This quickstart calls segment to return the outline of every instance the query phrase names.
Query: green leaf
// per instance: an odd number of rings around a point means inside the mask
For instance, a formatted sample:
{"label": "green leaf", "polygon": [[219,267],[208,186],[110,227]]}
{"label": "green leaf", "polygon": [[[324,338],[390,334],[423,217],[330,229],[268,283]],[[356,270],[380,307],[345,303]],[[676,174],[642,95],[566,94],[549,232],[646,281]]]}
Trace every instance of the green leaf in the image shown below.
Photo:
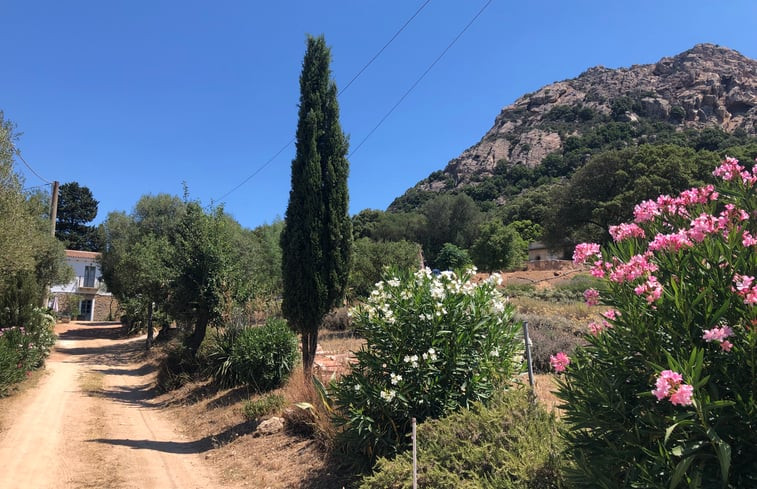
{"label": "green leaf", "polygon": [[669,489],[675,489],[679,484],[686,473],[686,472],[696,457],[693,455],[685,458],[678,463],[675,468],[670,482]]}

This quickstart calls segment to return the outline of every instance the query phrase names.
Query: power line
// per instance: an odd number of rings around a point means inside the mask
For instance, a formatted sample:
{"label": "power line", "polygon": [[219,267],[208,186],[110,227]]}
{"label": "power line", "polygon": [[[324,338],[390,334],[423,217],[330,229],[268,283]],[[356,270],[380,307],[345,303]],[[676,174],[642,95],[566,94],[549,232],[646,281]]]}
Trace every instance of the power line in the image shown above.
{"label": "power line", "polygon": [[476,20],[492,2],[494,0],[489,0],[483,6],[441,53],[429,66],[392,107],[350,153],[348,158],[353,156],[370,137],[383,123],[433,68]]}
{"label": "power line", "polygon": [[[431,0],[426,0],[415,12],[384,45],[353,77],[338,93],[338,96],[343,94],[352,84],[384,51],[399,35],[422,10],[429,4]],[[251,179],[272,163],[279,155],[295,141],[296,137],[292,137],[289,141],[276,152],[273,156],[246,178],[233,188],[217,199],[218,203],[245,184]]]}
{"label": "power line", "polygon": [[33,191],[31,190],[41,189],[46,187],[51,184],[47,183],[49,184],[40,185],[29,187],[23,188],[23,191],[28,192]]}
{"label": "power line", "polygon": [[41,176],[29,165],[21,155],[20,151],[16,149],[15,153],[21,160],[28,169],[41,180],[48,184],[48,185],[52,183]]}
{"label": "power line", "polygon": [[394,40],[417,15],[426,7],[431,0],[426,0],[426,2],[420,6],[417,10],[403,25],[394,35],[371,59],[337,94],[340,95],[363,73]]}

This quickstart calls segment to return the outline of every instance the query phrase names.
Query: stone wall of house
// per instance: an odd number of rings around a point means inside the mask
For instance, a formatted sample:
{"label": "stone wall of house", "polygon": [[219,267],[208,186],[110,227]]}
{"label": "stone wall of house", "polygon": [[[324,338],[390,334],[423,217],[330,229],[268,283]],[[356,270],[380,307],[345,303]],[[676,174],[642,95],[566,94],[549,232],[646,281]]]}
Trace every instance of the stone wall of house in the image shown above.
{"label": "stone wall of house", "polygon": [[119,310],[119,302],[111,295],[96,295],[94,302],[93,321],[117,321],[120,315]]}
{"label": "stone wall of house", "polygon": [[[80,301],[85,300],[89,300],[93,301],[93,306],[92,321],[107,321],[118,320],[120,314],[118,301],[111,295],[85,294],[55,293],[58,303],[58,315],[61,317],[68,317],[72,320],[76,320],[79,318],[80,306]],[[87,317],[85,320],[91,320]]]}

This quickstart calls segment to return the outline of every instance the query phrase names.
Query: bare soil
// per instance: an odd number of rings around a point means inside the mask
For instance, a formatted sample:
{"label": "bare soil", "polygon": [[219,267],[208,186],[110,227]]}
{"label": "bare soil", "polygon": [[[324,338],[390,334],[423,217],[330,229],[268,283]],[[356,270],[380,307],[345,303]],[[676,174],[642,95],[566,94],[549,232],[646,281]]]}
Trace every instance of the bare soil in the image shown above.
{"label": "bare soil", "polygon": [[223,481],[220,473],[208,464],[203,455],[214,447],[211,439],[180,432],[165,408],[155,401],[153,386],[154,369],[143,351],[143,338],[122,339],[118,337],[118,325],[110,323],[72,323],[58,325],[59,340],[37,385],[3,401],[1,410],[0,457],[4,465],[0,475],[0,487],[7,489],[52,488],[125,488],[144,489],[240,487],[229,481]]}

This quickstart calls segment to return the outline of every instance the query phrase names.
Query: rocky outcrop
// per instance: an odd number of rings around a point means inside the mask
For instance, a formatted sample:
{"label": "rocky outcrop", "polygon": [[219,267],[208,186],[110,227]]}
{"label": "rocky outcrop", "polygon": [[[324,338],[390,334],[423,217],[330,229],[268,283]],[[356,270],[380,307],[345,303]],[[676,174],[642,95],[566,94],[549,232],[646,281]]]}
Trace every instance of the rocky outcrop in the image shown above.
{"label": "rocky outcrop", "polygon": [[[564,108],[574,108],[577,120],[602,117],[620,121],[634,121],[643,118],[669,122],[682,127],[702,128],[708,126],[716,126],[730,132],[740,129],[751,135],[757,134],[757,61],[745,57],[734,50],[710,44],[700,44],[676,56],[664,58],[654,64],[632,66],[628,68],[610,69],[599,66],[589,69],[576,78],[551,84],[521,97],[511,105],[504,108],[496,118],[493,126],[480,141],[448,164],[444,172],[456,186],[467,184],[492,174],[498,162],[504,161],[508,164],[523,164],[534,168],[546,155],[562,148],[565,137],[580,133],[582,125],[577,125],[571,135],[555,130],[553,123]],[[440,190],[443,185],[439,179],[426,179],[416,186],[423,190]]]}

